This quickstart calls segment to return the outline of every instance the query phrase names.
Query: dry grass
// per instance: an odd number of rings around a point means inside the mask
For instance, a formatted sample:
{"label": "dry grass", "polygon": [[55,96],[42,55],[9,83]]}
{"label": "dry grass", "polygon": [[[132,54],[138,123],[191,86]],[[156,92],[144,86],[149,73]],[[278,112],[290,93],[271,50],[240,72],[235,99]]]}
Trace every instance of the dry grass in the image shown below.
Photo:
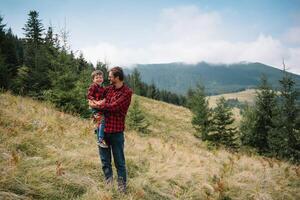
{"label": "dry grass", "polygon": [[143,135],[130,130],[126,130],[126,157],[129,180],[128,195],[120,195],[115,188],[109,188],[105,187],[99,161],[95,139],[90,121],[59,112],[50,105],[32,100],[28,98],[18,97],[6,93],[0,95],[0,199],[102,199],[106,200],[115,199],[252,199],[300,199],[299,191],[300,186],[299,167],[280,161],[268,159],[255,155],[233,154],[222,149],[209,151],[204,143],[194,137],[194,130],[190,124],[191,114],[187,109],[141,97],[141,105],[151,123],[149,134]]}
{"label": "dry grass", "polygon": [[255,90],[253,89],[249,89],[247,90],[235,93],[230,93],[218,95],[212,96],[209,97],[209,102],[210,106],[214,107],[216,104],[216,100],[222,96],[226,99],[237,99],[242,102],[244,102],[253,103],[254,101],[255,94]]}
{"label": "dry grass", "polygon": [[[218,99],[223,96],[226,100],[231,99],[236,99],[241,102],[252,104],[254,103],[255,97],[255,89],[249,89],[247,90],[235,93],[230,93],[218,95],[208,97],[209,101],[209,106],[213,108],[214,107],[216,106],[217,99]],[[236,121],[236,125],[238,125],[241,119],[240,110],[236,107],[232,109],[233,115]]]}

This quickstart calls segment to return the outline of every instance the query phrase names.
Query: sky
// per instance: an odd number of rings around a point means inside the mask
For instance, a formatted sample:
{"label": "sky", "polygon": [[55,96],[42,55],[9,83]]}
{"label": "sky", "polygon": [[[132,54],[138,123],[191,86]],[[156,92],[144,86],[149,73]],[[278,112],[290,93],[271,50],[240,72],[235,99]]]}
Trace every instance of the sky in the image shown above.
{"label": "sky", "polygon": [[203,61],[213,63],[259,62],[282,69],[283,59],[288,71],[300,74],[300,0],[176,0],[84,0],[0,0],[0,14],[4,18],[3,22],[12,28],[13,33],[23,38],[25,33],[22,29],[28,18],[29,10],[35,10],[39,12],[39,16],[46,30],[49,25],[54,26],[54,32],[58,33],[65,28],[68,32],[68,43],[72,51],[78,56],[81,51],[85,58],[94,64],[98,61],[105,62],[111,65],[130,66],[137,64],[181,62],[192,64]]}

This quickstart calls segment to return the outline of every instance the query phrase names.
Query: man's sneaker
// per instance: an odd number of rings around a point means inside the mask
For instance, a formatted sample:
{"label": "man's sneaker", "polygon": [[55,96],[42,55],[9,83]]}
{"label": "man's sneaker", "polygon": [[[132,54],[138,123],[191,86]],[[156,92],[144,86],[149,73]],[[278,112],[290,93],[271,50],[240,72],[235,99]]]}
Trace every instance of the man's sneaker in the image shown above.
{"label": "man's sneaker", "polygon": [[100,146],[102,148],[108,148],[108,146],[105,141],[105,140],[102,139],[102,140],[98,142],[98,146]]}
{"label": "man's sneaker", "polygon": [[121,193],[126,194],[127,192],[126,186],[126,182],[121,178],[118,178],[118,191]]}
{"label": "man's sneaker", "polygon": [[105,181],[105,185],[107,189],[112,189],[113,187],[113,178],[111,177],[107,178]]}

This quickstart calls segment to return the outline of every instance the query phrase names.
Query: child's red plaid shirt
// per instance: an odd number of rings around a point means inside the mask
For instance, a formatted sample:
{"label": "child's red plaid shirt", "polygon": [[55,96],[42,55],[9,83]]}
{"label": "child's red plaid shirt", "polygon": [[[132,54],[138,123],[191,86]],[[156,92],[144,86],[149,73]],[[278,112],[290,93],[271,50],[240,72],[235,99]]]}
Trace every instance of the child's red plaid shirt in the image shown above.
{"label": "child's red plaid shirt", "polygon": [[105,88],[96,83],[92,83],[94,84],[91,84],[88,90],[87,97],[89,100],[93,100],[98,101],[102,99],[104,94]]}
{"label": "child's red plaid shirt", "polygon": [[116,87],[112,85],[107,87],[106,86],[105,97],[105,103],[101,105],[100,106],[99,108],[104,111],[105,115],[105,133],[112,133],[123,132],[125,128],[125,117],[126,115],[131,101],[132,91],[128,86],[124,85],[120,88],[114,88]]}

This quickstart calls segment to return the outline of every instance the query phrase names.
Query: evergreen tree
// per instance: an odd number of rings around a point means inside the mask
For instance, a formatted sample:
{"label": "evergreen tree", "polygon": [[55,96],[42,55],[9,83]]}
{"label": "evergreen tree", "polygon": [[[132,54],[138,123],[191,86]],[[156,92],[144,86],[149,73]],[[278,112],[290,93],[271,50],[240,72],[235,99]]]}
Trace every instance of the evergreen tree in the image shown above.
{"label": "evergreen tree", "polygon": [[280,83],[281,87],[280,92],[280,98],[278,111],[276,116],[273,121],[274,125],[270,132],[268,139],[269,145],[271,149],[271,152],[277,156],[284,158],[289,158],[294,161],[299,162],[300,160],[300,108],[298,103],[297,105],[297,98],[299,94],[295,87],[295,83],[291,76],[284,70],[284,75]]}
{"label": "evergreen tree", "polygon": [[135,96],[134,101],[132,105],[129,110],[127,122],[129,127],[130,128],[142,133],[148,133],[148,126],[150,125],[143,112],[140,108],[139,100],[137,96]]}
{"label": "evergreen tree", "polygon": [[49,59],[53,60],[58,56],[58,52],[59,48],[56,47],[56,43],[58,42],[53,31],[53,27],[51,26],[49,26],[47,32],[45,36],[45,45],[48,51],[49,57],[50,57]]}
{"label": "evergreen tree", "polygon": [[241,139],[241,143],[244,145],[249,145],[253,144],[253,137],[252,137],[256,119],[255,111],[254,106],[250,106],[249,104],[246,104],[246,107],[242,110],[241,115],[242,116],[240,124]]}
{"label": "evergreen tree", "polygon": [[7,31],[5,28],[6,25],[1,23],[3,19],[0,15],[0,57],[1,62],[0,69],[0,74],[1,78],[0,82],[0,87],[4,88],[5,89],[9,89],[9,88],[11,84],[11,80],[17,73],[17,69],[18,65],[20,65],[21,58],[19,54],[18,53],[19,50],[21,50],[20,43],[17,37],[13,35],[13,34],[10,28]]}
{"label": "evergreen tree", "polygon": [[24,54],[25,60],[25,65],[29,67],[34,69],[38,67],[40,63],[38,61],[38,55],[40,48],[39,48],[42,43],[43,43],[43,39],[42,37],[44,29],[40,19],[37,17],[39,16],[38,12],[34,11],[30,11],[28,15],[29,17],[25,26],[23,29],[25,32],[25,49]]}
{"label": "evergreen tree", "polygon": [[25,36],[28,43],[33,44],[36,46],[37,46],[43,42],[42,36],[44,29],[40,19],[37,17],[39,17],[39,13],[36,11],[30,11],[28,15],[29,17],[25,26],[23,29],[25,32]]}
{"label": "evergreen tree", "polygon": [[81,71],[81,72],[77,81],[76,82],[74,90],[72,90],[74,94],[76,94],[75,98],[76,102],[75,108],[75,112],[80,113],[81,116],[87,118],[91,116],[90,110],[88,109],[87,96],[87,89],[91,83],[91,74],[94,69],[94,68],[89,67],[85,66],[85,69]]}
{"label": "evergreen tree", "polygon": [[[274,118],[276,105],[276,94],[269,85],[265,76],[262,76],[260,85],[256,94],[256,99],[254,109],[254,117],[255,115],[253,127],[251,126],[247,127],[251,130],[243,130],[242,135],[242,141],[245,145],[249,145],[258,148],[259,152],[264,153],[269,151],[268,139],[268,135],[273,125],[272,119]],[[248,120],[244,120],[245,123]]]}
{"label": "evergreen tree", "polygon": [[188,99],[188,101],[187,105],[193,114],[192,121],[193,127],[197,130],[197,134],[201,134],[199,135],[195,135],[203,139],[204,140],[208,140],[208,135],[210,130],[211,122],[211,110],[208,105],[208,101],[205,96],[204,87],[199,84],[197,84],[196,89],[192,92],[192,96]]}
{"label": "evergreen tree", "polygon": [[5,61],[5,60],[4,56],[2,52],[3,52],[3,48],[2,48],[4,43],[5,37],[5,31],[4,27],[7,25],[3,24],[2,23],[3,18],[0,14],[0,87],[6,89],[8,88],[8,76],[7,78],[8,71],[8,67]]}
{"label": "evergreen tree", "polygon": [[9,75],[8,77],[9,71],[7,64],[5,62],[4,58],[1,54],[1,51],[0,53],[0,88],[7,89],[8,89],[9,79]]}
{"label": "evergreen tree", "polygon": [[237,132],[236,127],[233,126],[234,121],[233,114],[231,111],[231,109],[227,103],[224,97],[222,97],[217,100],[217,106],[213,109],[212,120],[212,126],[209,135],[208,139],[213,142],[217,144],[219,143],[224,145],[230,148],[237,148],[238,144],[237,143]]}
{"label": "evergreen tree", "polygon": [[79,58],[77,60],[78,64],[76,65],[78,66],[76,70],[79,75],[88,65],[87,61],[85,60],[82,52],[80,52]]}
{"label": "evergreen tree", "polygon": [[0,14],[0,54],[2,50],[3,52],[3,49],[2,49],[5,38],[5,33],[6,35],[5,28],[6,24],[2,24],[3,18]]}
{"label": "evergreen tree", "polygon": [[49,46],[54,47],[55,41],[53,34],[53,27],[51,26],[49,26],[45,37],[45,43]]}
{"label": "evergreen tree", "polygon": [[159,98],[159,91],[156,87],[154,83],[153,83],[149,86],[148,86],[147,90],[147,94],[146,96],[153,99],[158,100]]}
{"label": "evergreen tree", "polygon": [[74,94],[74,90],[78,76],[75,69],[76,63],[68,53],[63,50],[56,59],[56,65],[54,69],[49,71],[49,75],[52,87],[44,93],[47,100],[49,100],[55,104],[56,106],[61,108],[66,111],[76,112],[76,106],[77,102],[74,102],[76,98],[75,99],[76,94]]}
{"label": "evergreen tree", "polygon": [[[24,60],[24,65],[29,69],[25,71],[27,71],[29,75],[29,79],[27,80],[23,79],[26,77],[16,77],[14,82],[21,84],[19,85],[30,83],[27,91],[29,93],[24,93],[24,94],[41,99],[43,99],[43,94],[44,90],[47,90],[50,86],[50,81],[48,76],[48,72],[52,65],[51,64],[52,60],[49,57],[49,52],[47,47],[44,43],[44,41],[42,37],[43,33],[43,26],[40,19],[38,17],[38,12],[34,11],[30,11],[28,15],[29,17],[23,29],[25,32],[25,37]],[[18,85],[13,87],[16,88],[20,87]],[[19,81],[25,81],[23,83]]]}
{"label": "evergreen tree", "polygon": [[13,80],[12,88],[11,88],[15,94],[16,93],[22,95],[28,94],[31,88],[31,82],[30,69],[26,66],[24,65],[19,68],[18,69],[17,75]]}
{"label": "evergreen tree", "polygon": [[133,72],[128,77],[129,86],[132,88],[135,94],[140,95],[142,94],[142,83],[139,71],[138,72],[137,68],[134,68]]}

